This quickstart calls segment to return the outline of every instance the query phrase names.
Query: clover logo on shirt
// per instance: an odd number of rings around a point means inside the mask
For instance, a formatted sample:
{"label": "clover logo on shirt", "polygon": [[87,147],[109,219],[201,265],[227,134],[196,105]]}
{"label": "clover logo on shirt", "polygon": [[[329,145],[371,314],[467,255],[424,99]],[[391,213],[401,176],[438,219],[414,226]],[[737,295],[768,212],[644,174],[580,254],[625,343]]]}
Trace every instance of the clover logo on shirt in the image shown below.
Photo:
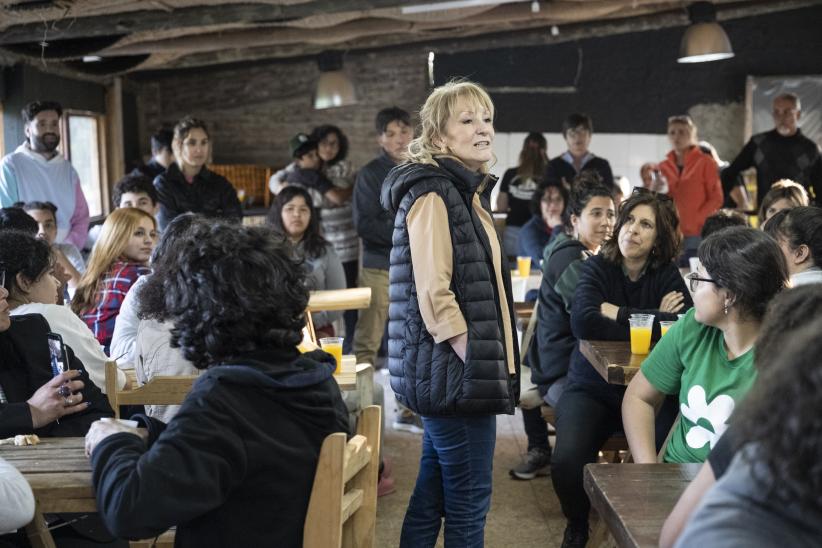
{"label": "clover logo on shirt", "polygon": [[735,408],[735,402],[730,396],[724,395],[717,396],[709,404],[703,387],[695,385],[688,392],[688,402],[681,404],[681,414],[695,425],[687,431],[686,442],[692,449],[699,449],[710,443],[711,450],[727,428],[727,422]]}

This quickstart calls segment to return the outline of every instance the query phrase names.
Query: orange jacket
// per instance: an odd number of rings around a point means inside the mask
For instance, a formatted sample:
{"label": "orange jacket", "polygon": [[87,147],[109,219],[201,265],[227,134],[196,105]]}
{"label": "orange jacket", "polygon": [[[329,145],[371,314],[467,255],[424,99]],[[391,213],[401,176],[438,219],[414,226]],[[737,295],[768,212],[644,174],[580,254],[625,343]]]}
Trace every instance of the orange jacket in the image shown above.
{"label": "orange jacket", "polygon": [[668,194],[672,197],[679,213],[681,229],[684,236],[699,236],[706,218],[721,207],[723,203],[723,192],[718,173],[718,167],[712,157],[694,146],[685,154],[683,171],[680,173],[676,163],[676,155],[674,151],[668,153],[665,160],[658,165],[667,180],[669,189]]}

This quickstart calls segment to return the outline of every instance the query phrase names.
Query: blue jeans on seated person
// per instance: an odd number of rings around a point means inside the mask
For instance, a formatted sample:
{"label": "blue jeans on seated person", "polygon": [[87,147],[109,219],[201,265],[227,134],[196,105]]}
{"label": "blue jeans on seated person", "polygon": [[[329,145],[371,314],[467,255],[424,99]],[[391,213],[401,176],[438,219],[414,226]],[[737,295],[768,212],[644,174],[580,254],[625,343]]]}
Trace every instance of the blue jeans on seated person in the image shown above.
{"label": "blue jeans on seated person", "polygon": [[484,528],[492,491],[492,472],[496,433],[496,416],[464,418],[434,418],[422,417],[424,428],[421,462],[416,484],[408,506],[402,529],[400,548],[426,548],[435,546],[443,518],[445,518],[444,539],[446,548],[467,547],[482,547],[484,543]]}

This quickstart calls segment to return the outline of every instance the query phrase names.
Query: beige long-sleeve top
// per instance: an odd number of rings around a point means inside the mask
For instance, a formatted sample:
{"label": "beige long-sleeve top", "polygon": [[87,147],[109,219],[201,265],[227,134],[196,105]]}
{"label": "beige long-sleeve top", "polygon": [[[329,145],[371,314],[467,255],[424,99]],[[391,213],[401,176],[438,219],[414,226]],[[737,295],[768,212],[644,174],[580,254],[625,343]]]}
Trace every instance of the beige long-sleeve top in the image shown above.
{"label": "beige long-sleeve top", "polygon": [[[421,316],[436,344],[467,332],[467,324],[450,286],[453,272],[453,250],[450,237],[450,229],[446,204],[437,193],[428,193],[413,204],[406,217],[412,263]],[[499,294],[499,314],[502,319],[503,335],[509,372],[515,374],[512,324],[508,308],[508,301],[503,278],[501,250],[492,217],[481,205],[479,195],[475,194],[472,201],[472,207],[479,217],[491,245],[494,273]]]}

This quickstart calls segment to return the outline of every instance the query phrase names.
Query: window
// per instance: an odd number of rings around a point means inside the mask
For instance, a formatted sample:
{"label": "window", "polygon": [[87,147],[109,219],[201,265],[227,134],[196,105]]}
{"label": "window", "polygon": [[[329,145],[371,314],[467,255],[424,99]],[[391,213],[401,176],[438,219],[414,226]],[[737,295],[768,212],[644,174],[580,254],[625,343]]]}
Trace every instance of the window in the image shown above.
{"label": "window", "polygon": [[89,112],[73,111],[64,111],[64,122],[62,130],[65,156],[71,163],[79,175],[81,186],[88,204],[90,217],[98,217],[103,215],[104,211],[103,202],[104,194],[102,186],[105,179],[103,174],[105,153],[102,136],[104,115]]}

